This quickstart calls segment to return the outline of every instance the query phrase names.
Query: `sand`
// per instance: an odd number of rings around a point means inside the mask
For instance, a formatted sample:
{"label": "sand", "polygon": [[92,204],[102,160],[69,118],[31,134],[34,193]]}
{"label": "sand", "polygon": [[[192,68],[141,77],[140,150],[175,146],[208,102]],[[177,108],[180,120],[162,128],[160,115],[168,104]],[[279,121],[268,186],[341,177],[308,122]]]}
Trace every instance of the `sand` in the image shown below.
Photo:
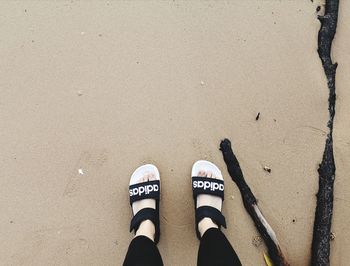
{"label": "sand", "polygon": [[[3,244],[0,250],[1,265],[121,265],[132,235],[127,231],[131,217],[127,188],[131,172],[142,163],[155,163],[160,170],[162,181],[161,224],[162,235],[159,248],[166,265],[195,265],[198,246],[194,231],[193,204],[190,183],[190,172],[193,162],[199,159],[210,159],[223,170],[226,183],[226,198],[223,209],[229,228],[224,231],[239,255],[243,265],[264,265],[262,253],[266,247],[253,245],[257,232],[242,204],[238,190],[229,177],[218,146],[222,137],[230,138],[247,180],[259,200],[259,205],[274,228],[291,265],[309,265],[318,178],[317,168],[322,156],[327,130],[327,84],[316,49],[319,24],[316,18],[317,1],[250,1],[193,2],[76,2],[0,2],[0,9],[0,178],[0,232]],[[334,128],[334,143],[337,171],[335,186],[335,206],[333,231],[336,237],[332,244],[332,265],[346,265],[350,258],[349,208],[350,182],[348,177],[350,152],[349,128],[350,96],[349,89],[350,56],[347,48],[350,37],[349,18],[345,16],[350,3],[342,1],[338,29],[332,54],[339,64],[337,78],[337,111]],[[263,166],[271,167],[271,173],[264,171]],[[260,120],[254,120],[259,111]]]}

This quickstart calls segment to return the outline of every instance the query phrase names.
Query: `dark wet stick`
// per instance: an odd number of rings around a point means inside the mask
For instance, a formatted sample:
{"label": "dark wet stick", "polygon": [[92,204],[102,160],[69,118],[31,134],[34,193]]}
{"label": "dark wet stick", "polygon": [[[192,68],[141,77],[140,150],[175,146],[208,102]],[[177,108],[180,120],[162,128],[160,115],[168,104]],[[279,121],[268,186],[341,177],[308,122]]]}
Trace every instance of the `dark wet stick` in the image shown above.
{"label": "dark wet stick", "polygon": [[268,248],[269,255],[275,266],[285,266],[289,265],[284,256],[279,245],[278,241],[274,232],[262,214],[259,208],[258,209],[257,201],[254,195],[245,180],[241,169],[238,161],[232,150],[230,140],[226,139],[221,141],[220,148],[223,154],[224,160],[227,166],[228,171],[232,179],[236,184],[240,190],[244,206],[246,210],[250,216],[253,220],[255,225],[262,237],[265,243]]}
{"label": "dark wet stick", "polygon": [[329,105],[328,108],[330,117],[328,123],[329,132],[326,141],[322,161],[318,168],[319,178],[319,190],[317,194],[317,203],[315,215],[312,246],[312,254],[311,265],[316,266],[323,266],[330,265],[330,244],[331,226],[333,210],[333,197],[335,173],[336,169],[333,152],[333,122],[335,114],[335,105],[336,101],[335,86],[335,79],[337,63],[333,64],[331,57],[331,48],[337,25],[339,5],[339,0],[326,0],[325,11],[324,16],[319,16],[321,27],[318,36],[318,53],[322,63],[328,82],[329,96],[328,101]]}

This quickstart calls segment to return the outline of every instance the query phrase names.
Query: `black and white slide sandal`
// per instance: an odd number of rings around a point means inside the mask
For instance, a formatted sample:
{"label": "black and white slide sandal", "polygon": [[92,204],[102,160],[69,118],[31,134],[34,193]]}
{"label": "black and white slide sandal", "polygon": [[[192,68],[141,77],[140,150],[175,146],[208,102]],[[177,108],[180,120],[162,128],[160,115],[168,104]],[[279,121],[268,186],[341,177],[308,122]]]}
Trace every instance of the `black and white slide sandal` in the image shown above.
{"label": "black and white slide sandal", "polygon": [[[154,223],[155,227],[155,237],[154,241],[156,244],[159,242],[160,232],[159,210],[160,190],[160,176],[159,171],[155,165],[150,164],[146,164],[141,166],[137,168],[131,176],[129,185],[129,189],[130,203],[131,207],[134,202],[145,199],[154,199],[156,202],[156,208],[144,208],[138,211],[133,217],[131,221],[130,228],[130,233],[133,229],[136,234],[136,232],[142,222],[146,220],[150,220]],[[146,174],[154,174],[156,180],[147,181],[147,182],[138,183],[138,180]]]}
{"label": "black and white slide sandal", "polygon": [[[214,164],[208,161],[200,160],[195,162],[192,168],[192,186],[193,196],[195,204],[195,217],[196,233],[199,240],[201,238],[200,233],[198,229],[198,224],[202,219],[207,217],[212,219],[214,223],[218,225],[219,229],[220,229],[222,225],[226,229],[226,223],[225,218],[222,214],[217,208],[210,206],[202,206],[197,209],[197,195],[204,194],[211,195],[220,197],[224,202],[224,181],[220,169]],[[199,177],[198,175],[199,171],[212,172],[213,175],[220,178],[215,178]]]}

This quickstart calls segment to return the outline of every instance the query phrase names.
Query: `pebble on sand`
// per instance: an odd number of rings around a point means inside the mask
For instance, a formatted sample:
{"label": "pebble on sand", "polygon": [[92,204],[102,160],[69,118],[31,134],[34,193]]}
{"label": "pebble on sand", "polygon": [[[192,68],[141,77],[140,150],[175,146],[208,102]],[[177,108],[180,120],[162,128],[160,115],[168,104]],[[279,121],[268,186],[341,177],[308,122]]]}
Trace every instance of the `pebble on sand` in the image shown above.
{"label": "pebble on sand", "polygon": [[271,168],[267,166],[264,166],[263,168],[266,172],[271,173]]}
{"label": "pebble on sand", "polygon": [[259,247],[262,243],[262,238],[260,236],[256,235],[257,236],[254,236],[252,240],[252,244],[256,247]]}

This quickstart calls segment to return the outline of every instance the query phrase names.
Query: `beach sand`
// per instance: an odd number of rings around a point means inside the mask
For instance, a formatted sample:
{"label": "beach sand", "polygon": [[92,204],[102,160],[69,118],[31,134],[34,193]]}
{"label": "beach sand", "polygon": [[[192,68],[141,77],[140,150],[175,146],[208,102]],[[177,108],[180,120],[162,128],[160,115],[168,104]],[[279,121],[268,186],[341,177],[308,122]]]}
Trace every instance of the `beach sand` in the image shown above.
{"label": "beach sand", "polygon": [[[317,168],[322,158],[327,131],[328,111],[328,94],[327,83],[317,51],[317,36],[320,25],[316,17],[317,1],[251,1],[163,2],[80,2],[76,1],[46,2],[0,2],[0,205],[1,265],[121,265],[132,236],[128,231],[131,214],[128,198],[128,182],[133,169],[144,163],[154,163],[160,170],[162,182],[161,217],[161,238],[159,246],[165,265],[195,265],[199,242],[195,237],[193,205],[190,182],[191,165],[198,159],[209,159],[222,169],[226,183],[226,197],[223,210],[229,226],[224,231],[245,265],[264,265],[263,257],[264,245],[255,246],[252,241],[258,234],[250,218],[243,207],[239,191],[228,175],[219,147],[220,140],[226,137],[231,140],[247,181],[258,199],[261,209],[272,226],[291,265],[309,265],[318,178]],[[350,180],[348,176],[350,153],[350,94],[349,90],[350,56],[348,49],[350,37],[349,19],[345,13],[350,7],[349,1],[341,1],[338,29],[332,53],[338,63],[336,116],[334,127],[334,143],[336,166],[334,221],[332,229],[336,237],[332,244],[332,265],[346,265],[350,259],[350,232],[348,228],[350,216]],[[271,173],[264,171],[263,166],[271,167]],[[254,120],[260,111],[260,120]]]}

